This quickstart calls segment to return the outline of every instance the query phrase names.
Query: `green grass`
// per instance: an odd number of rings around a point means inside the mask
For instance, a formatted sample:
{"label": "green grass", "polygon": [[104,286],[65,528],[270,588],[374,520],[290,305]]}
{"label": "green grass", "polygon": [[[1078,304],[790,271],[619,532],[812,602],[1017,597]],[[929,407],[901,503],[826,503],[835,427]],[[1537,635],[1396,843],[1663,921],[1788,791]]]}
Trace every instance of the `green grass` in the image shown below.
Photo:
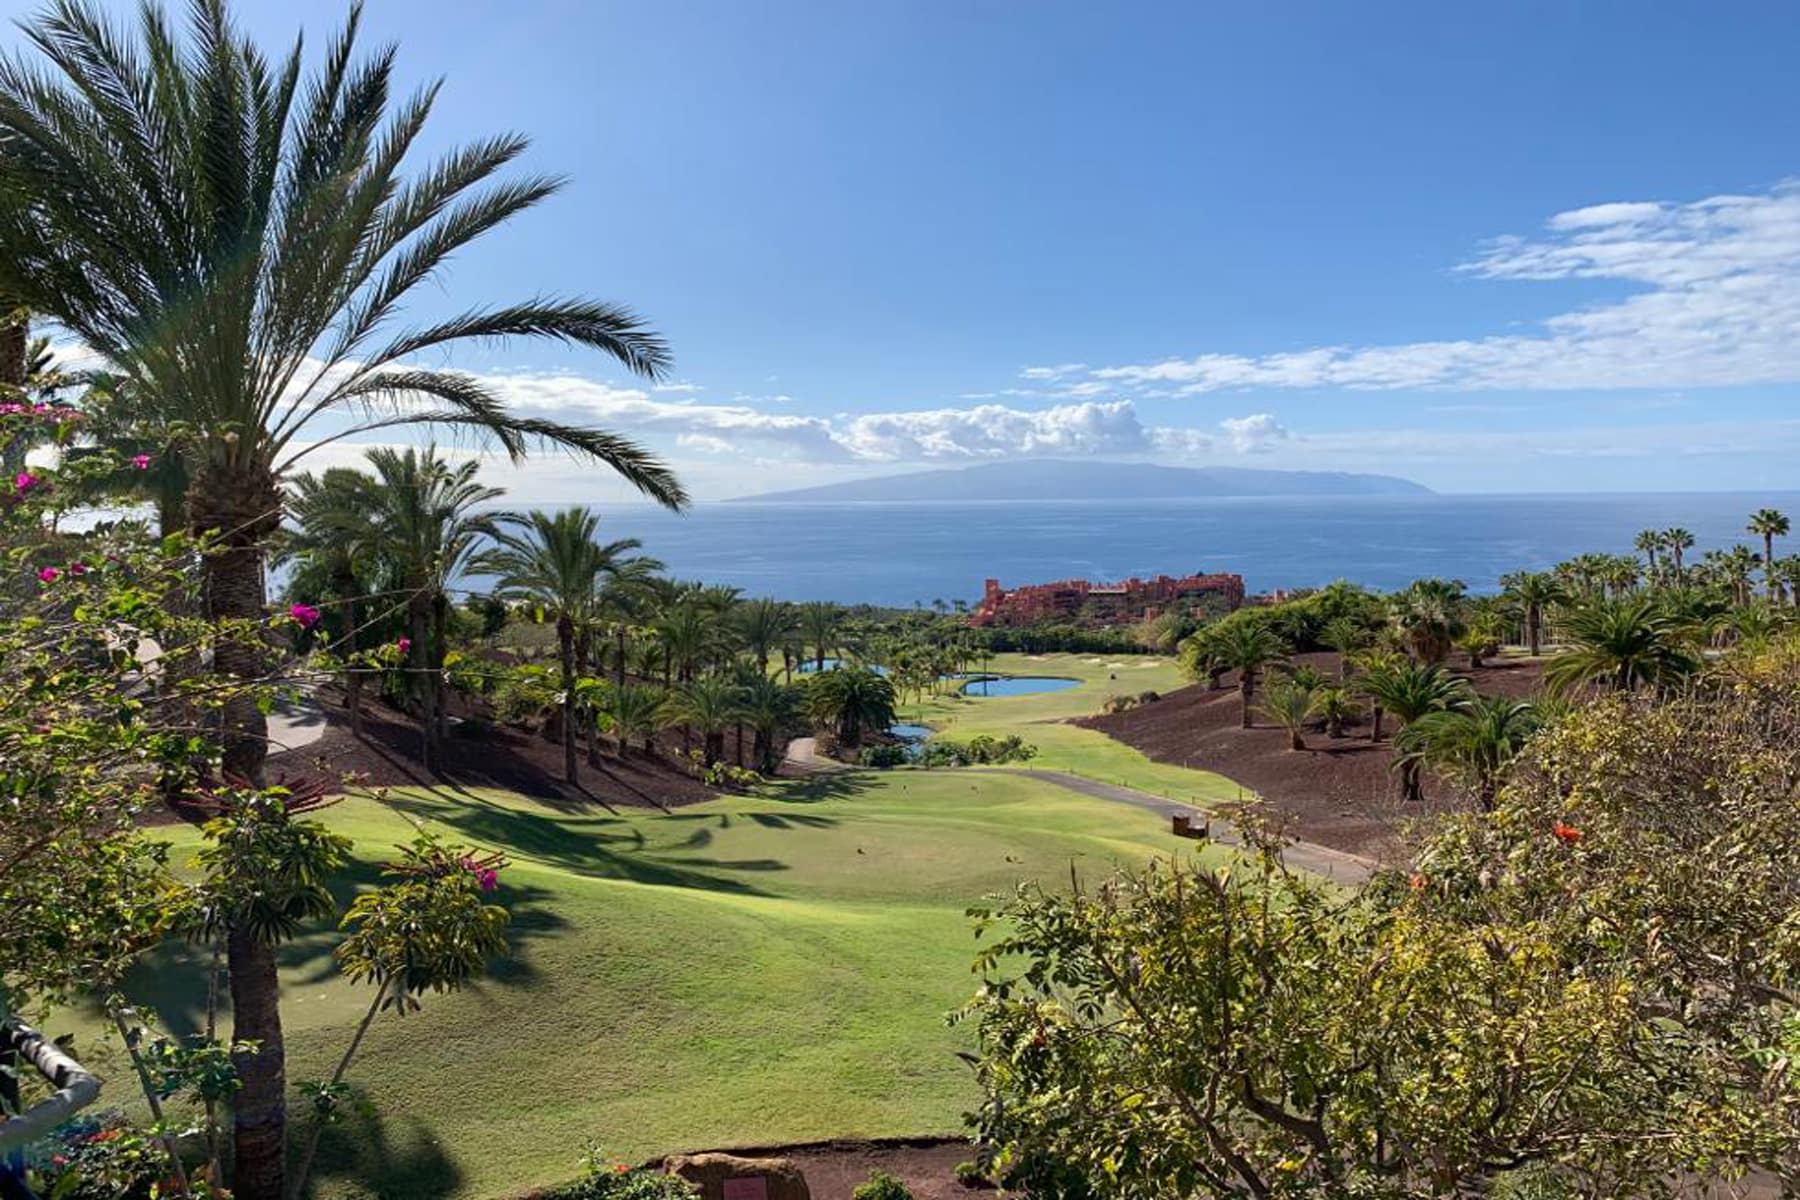
{"label": "green grass", "polygon": [[1244,793],[1239,785],[1216,773],[1154,762],[1135,749],[1095,731],[1063,723],[1068,718],[1097,713],[1109,696],[1153,690],[1164,694],[1186,684],[1173,660],[1164,657],[1055,654],[1036,656],[1009,654],[995,656],[987,668],[999,675],[1069,677],[1081,681],[1077,687],[1058,692],[1012,697],[963,696],[959,691],[905,706],[902,719],[927,725],[944,736],[963,741],[982,733],[1000,737],[1015,733],[1038,748],[1038,756],[1028,765],[1069,772],[1109,783],[1121,784],[1200,806],[1239,799]]}
{"label": "green grass", "polygon": [[[385,804],[358,797],[329,810],[325,819],[356,840],[361,857],[343,892],[374,879],[376,862],[417,823],[511,856],[500,898],[513,912],[511,950],[491,979],[460,995],[427,998],[422,1013],[378,1019],[353,1077],[379,1111],[328,1141],[320,1159],[322,1193],[395,1197],[499,1195],[571,1177],[586,1138],[630,1159],[681,1149],[847,1136],[954,1132],[974,1096],[967,1068],[952,1056],[968,1036],[942,1019],[970,993],[973,942],[964,907],[1027,876],[1058,882],[1074,861],[1090,875],[1173,848],[1157,815],[981,771],[899,771],[802,780],[673,812],[562,810],[501,792],[398,792]],[[324,930],[288,948],[283,961],[291,1079],[325,1076],[367,1000],[335,974]],[[192,1030],[202,1021],[198,958],[174,948],[145,964],[128,985],[135,1000],[155,1003],[171,1030]],[[106,1063],[109,1103],[129,1098],[128,1072]],[[1089,746],[1057,739],[1055,753],[1104,763]],[[1152,686],[1173,681],[1166,667],[1132,674]],[[1037,713],[1044,700],[1006,702]]]}

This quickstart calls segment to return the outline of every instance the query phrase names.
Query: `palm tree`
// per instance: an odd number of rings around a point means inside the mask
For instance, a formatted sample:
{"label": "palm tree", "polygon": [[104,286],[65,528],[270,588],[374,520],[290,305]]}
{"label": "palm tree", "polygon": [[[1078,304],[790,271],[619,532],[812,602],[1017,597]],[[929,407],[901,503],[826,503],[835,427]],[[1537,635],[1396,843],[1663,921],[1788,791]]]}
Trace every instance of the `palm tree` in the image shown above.
{"label": "palm tree", "polygon": [[[292,480],[287,509],[294,526],[283,529],[271,552],[274,565],[296,564],[304,574],[317,574],[319,583],[337,602],[341,624],[339,645],[347,658],[354,659],[363,641],[357,601],[366,593],[369,567],[379,554],[379,539],[366,518],[378,503],[371,493],[375,481],[365,473],[347,468],[330,468],[318,477],[305,472]],[[346,670],[346,704],[353,736],[362,737],[361,689],[365,671],[353,662]]]}
{"label": "palm tree", "polygon": [[621,755],[627,750],[634,738],[641,739],[642,750],[648,755],[655,752],[655,734],[659,726],[659,714],[665,700],[661,690],[651,686],[636,684],[627,684],[613,688],[610,699],[610,713],[613,723],[613,730]]}
{"label": "palm tree", "polygon": [[737,719],[740,703],[739,691],[725,677],[710,675],[681,685],[670,693],[667,702],[670,716],[701,735],[703,766],[710,768],[724,757],[725,730]]}
{"label": "palm tree", "polygon": [[1362,623],[1347,617],[1337,617],[1327,623],[1320,632],[1317,639],[1320,644],[1338,653],[1339,657],[1338,682],[1342,683],[1347,677],[1350,656],[1367,645],[1370,639],[1369,631]]}
{"label": "palm tree", "polygon": [[1662,532],[1662,542],[1671,557],[1673,573],[1678,584],[1683,577],[1683,555],[1686,550],[1693,548],[1696,543],[1694,535],[1684,528],[1673,527]]}
{"label": "palm tree", "polygon": [[601,544],[599,538],[600,517],[588,508],[577,506],[551,514],[537,509],[507,522],[497,535],[497,546],[480,558],[480,570],[498,576],[496,590],[504,597],[535,602],[555,624],[561,677],[562,729],[565,782],[579,783],[576,747],[577,713],[576,681],[582,673],[577,657],[577,643],[586,637],[604,576],[629,551],[642,547],[634,537]]}
{"label": "palm tree", "polygon": [[1328,737],[1335,740],[1344,737],[1344,722],[1360,717],[1361,709],[1347,688],[1341,685],[1321,688],[1314,699],[1314,712],[1325,721],[1325,730]]}
{"label": "palm tree", "polygon": [[1434,578],[1414,581],[1407,589],[1391,598],[1392,619],[1396,627],[1402,631],[1414,654],[1424,662],[1441,663],[1463,631],[1464,584],[1457,582]]}
{"label": "palm tree", "polygon": [[[583,299],[542,299],[474,309],[442,320],[401,327],[402,308],[456,252],[557,191],[554,178],[501,178],[528,142],[508,134],[455,151],[409,179],[401,165],[419,143],[438,91],[430,86],[390,111],[394,53],[356,60],[357,9],[311,76],[303,79],[299,43],[273,64],[233,23],[222,0],[194,0],[185,47],[161,7],[144,5],[133,42],[86,0],[67,0],[25,26],[24,37],[46,62],[5,61],[0,74],[0,292],[64,328],[122,382],[144,435],[179,435],[189,471],[188,527],[218,533],[222,551],[205,557],[201,592],[212,617],[255,621],[264,615],[266,539],[280,525],[280,478],[312,448],[395,425],[452,426],[492,439],[517,458],[535,442],[557,444],[606,463],[659,502],[679,507],[686,496],[665,465],[616,434],[514,415],[489,386],[470,374],[415,365],[423,358],[469,342],[546,337],[598,349],[642,376],[661,376],[670,364],[665,344],[625,308]],[[236,776],[261,780],[267,724],[247,688],[226,698],[222,765]],[[260,648],[223,642],[214,665],[220,677],[255,680],[264,673]],[[262,1183],[283,1173],[261,1145],[246,1145],[245,1172]]]}
{"label": "palm tree", "polygon": [[1456,777],[1473,790],[1484,811],[1491,809],[1502,775],[1541,724],[1539,709],[1532,703],[1499,696],[1470,695],[1449,708],[1425,714],[1405,726],[1395,738],[1396,764],[1403,770],[1426,764],[1440,773]]}
{"label": "palm tree", "polygon": [[1633,544],[1635,549],[1645,555],[1648,575],[1653,579],[1657,574],[1657,554],[1663,548],[1664,542],[1663,534],[1659,531],[1646,529],[1637,533]]}
{"label": "palm tree", "polygon": [[1747,532],[1763,537],[1764,551],[1762,561],[1765,566],[1767,594],[1770,599],[1777,599],[1780,593],[1779,575],[1775,565],[1773,542],[1775,538],[1788,536],[1791,528],[1789,518],[1777,510],[1763,507],[1752,514],[1747,525]]}
{"label": "palm tree", "polygon": [[667,656],[665,663],[665,683],[690,681],[714,656],[720,646],[723,630],[717,616],[694,601],[679,604],[659,621],[656,627],[656,636],[663,645]]}
{"label": "palm tree", "polygon": [[1533,658],[1541,654],[1544,615],[1550,606],[1564,602],[1567,598],[1567,593],[1560,581],[1553,575],[1540,572],[1530,572],[1509,577],[1505,582],[1504,595],[1518,607],[1524,622],[1528,652]]}
{"label": "palm tree", "polygon": [[596,616],[610,632],[614,643],[614,687],[625,687],[628,654],[627,639],[642,620],[652,598],[654,583],[663,567],[661,562],[646,555],[612,561],[604,572],[595,607]]}
{"label": "palm tree", "polygon": [[1553,694],[1560,695],[1593,681],[1621,691],[1643,686],[1667,687],[1698,670],[1699,661],[1688,648],[1686,632],[1656,604],[1643,597],[1595,601],[1575,608],[1568,618],[1567,636],[1572,647],[1550,663],[1544,676]]}
{"label": "palm tree", "polygon": [[[1377,712],[1384,711],[1394,716],[1399,725],[1398,735],[1414,722],[1433,712],[1444,710],[1464,701],[1471,694],[1467,683],[1450,674],[1440,666],[1403,659],[1366,673],[1359,681],[1359,690],[1377,706]],[[1415,802],[1423,799],[1417,760],[1397,760],[1402,800]]]}
{"label": "palm tree", "polygon": [[1314,715],[1317,690],[1304,683],[1290,678],[1275,681],[1266,689],[1261,710],[1288,733],[1290,750],[1303,751],[1307,749],[1304,738],[1306,721]]}
{"label": "palm tree", "polygon": [[814,656],[815,671],[823,672],[825,660],[841,648],[840,625],[841,611],[837,605],[826,602],[808,602],[800,607],[800,628],[804,645],[812,646]]}
{"label": "palm tree", "polygon": [[756,661],[760,670],[766,674],[771,655],[788,637],[795,624],[794,616],[790,607],[768,596],[744,603],[737,611],[737,624],[744,648]]}
{"label": "palm tree", "polygon": [[794,715],[796,704],[795,690],[769,676],[764,667],[741,691],[741,713],[753,730],[752,758],[757,770],[765,775],[774,773],[778,766],[777,743],[783,730]]}
{"label": "palm tree", "polygon": [[1288,649],[1286,643],[1264,624],[1247,621],[1237,621],[1218,627],[1213,638],[1213,648],[1219,662],[1239,672],[1241,728],[1251,728],[1251,713],[1258,673],[1266,666],[1287,657]]}
{"label": "palm tree", "polygon": [[896,696],[892,682],[886,677],[865,668],[836,668],[815,673],[806,686],[806,703],[809,714],[815,722],[832,730],[839,745],[852,749],[860,746],[865,731],[885,729],[894,724]]}
{"label": "palm tree", "polygon": [[381,446],[365,454],[375,473],[367,520],[396,576],[395,582],[404,593],[410,649],[409,671],[420,692],[423,761],[428,770],[436,770],[447,716],[439,698],[447,637],[450,587],[473,562],[480,546],[499,537],[505,513],[478,511],[504,494],[502,489],[480,485],[475,478],[479,465],[473,458],[453,467],[437,456],[435,448],[397,450]]}

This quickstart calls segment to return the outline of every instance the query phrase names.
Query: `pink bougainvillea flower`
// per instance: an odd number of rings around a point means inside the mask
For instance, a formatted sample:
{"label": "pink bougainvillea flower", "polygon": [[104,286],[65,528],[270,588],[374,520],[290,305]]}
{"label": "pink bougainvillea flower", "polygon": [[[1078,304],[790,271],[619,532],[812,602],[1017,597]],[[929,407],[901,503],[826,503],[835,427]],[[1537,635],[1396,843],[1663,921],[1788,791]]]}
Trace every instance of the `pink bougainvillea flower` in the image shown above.
{"label": "pink bougainvillea flower", "polygon": [[22,494],[30,490],[41,482],[40,477],[29,472],[20,472],[14,477],[15,491]]}
{"label": "pink bougainvillea flower", "polygon": [[317,623],[321,617],[320,610],[310,605],[295,603],[290,606],[289,615],[294,620],[304,629],[309,629]]}
{"label": "pink bougainvillea flower", "polygon": [[400,637],[395,644],[398,652],[402,657],[408,655],[412,646],[411,640],[407,637]]}
{"label": "pink bougainvillea flower", "polygon": [[79,560],[70,563],[67,569],[70,576],[81,576],[86,574],[89,569],[85,563]]}
{"label": "pink bougainvillea flower", "polygon": [[482,891],[491,892],[498,889],[497,871],[493,869],[485,869],[477,873],[478,882]]}
{"label": "pink bougainvillea flower", "polygon": [[1553,825],[1552,832],[1554,837],[1566,846],[1572,846],[1580,842],[1584,833],[1578,828],[1558,820]]}
{"label": "pink bougainvillea flower", "polygon": [[61,572],[55,567],[47,566],[42,568],[36,573],[38,579],[42,582],[47,584],[53,582],[60,576]]}
{"label": "pink bougainvillea flower", "polygon": [[151,456],[147,454],[139,454],[132,457],[131,461],[134,468],[141,471],[147,470],[151,462]]}

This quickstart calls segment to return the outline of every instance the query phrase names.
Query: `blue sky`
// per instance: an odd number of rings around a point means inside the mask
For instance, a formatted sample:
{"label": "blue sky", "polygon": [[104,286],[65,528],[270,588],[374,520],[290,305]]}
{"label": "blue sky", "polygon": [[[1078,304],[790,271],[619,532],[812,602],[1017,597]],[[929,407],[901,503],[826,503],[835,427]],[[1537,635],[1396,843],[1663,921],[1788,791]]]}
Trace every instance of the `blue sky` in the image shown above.
{"label": "blue sky", "polygon": [[[526,405],[632,432],[665,452],[708,498],[869,474],[1034,455],[1385,471],[1453,491],[1792,489],[1800,475],[1800,195],[1792,48],[1800,42],[1800,7],[1787,4],[1435,4],[577,3],[369,0],[368,40],[398,39],[407,79],[447,78],[430,139],[435,149],[503,128],[532,134],[531,167],[568,174],[568,191],[461,260],[426,308],[551,291],[628,301],[669,337],[678,361],[672,388],[653,390],[592,355],[526,345],[459,358]],[[337,5],[243,3],[244,24],[265,42],[305,26],[322,43]],[[524,499],[588,498],[593,475],[552,461],[503,479]]]}

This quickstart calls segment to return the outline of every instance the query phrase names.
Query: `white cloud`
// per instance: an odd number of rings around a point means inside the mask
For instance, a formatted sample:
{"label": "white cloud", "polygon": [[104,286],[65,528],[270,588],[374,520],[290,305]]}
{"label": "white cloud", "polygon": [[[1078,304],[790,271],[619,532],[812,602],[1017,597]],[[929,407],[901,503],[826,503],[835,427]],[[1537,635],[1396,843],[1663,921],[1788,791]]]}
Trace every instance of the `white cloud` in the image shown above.
{"label": "white cloud", "polygon": [[1235,451],[1241,454],[1269,452],[1273,443],[1288,439],[1290,432],[1269,413],[1260,413],[1238,418],[1228,418],[1220,422],[1220,426],[1227,434]]}
{"label": "white cloud", "polygon": [[1686,204],[1639,202],[1599,204],[1554,215],[1541,238],[1499,238],[1459,271],[1479,280],[1602,280],[1636,287],[1629,297],[1553,316],[1532,333],[1368,346],[1331,345],[1265,355],[1217,353],[1091,370],[1089,377],[1128,389],[1171,384],[1187,395],[1237,387],[1535,391],[1752,385],[1800,381],[1800,184],[1788,183],[1760,195],[1721,195]]}
{"label": "white cloud", "polygon": [[1021,378],[1034,381],[1048,381],[1057,380],[1085,369],[1086,363],[1065,363],[1056,365],[1024,367],[1019,373]]}
{"label": "white cloud", "polygon": [[910,460],[983,459],[1040,455],[1126,455],[1146,452],[1152,445],[1129,400],[1106,403],[1080,403],[1039,410],[1022,410],[994,403],[965,408],[859,415],[849,419],[841,432],[842,441],[857,457],[883,461]]}

